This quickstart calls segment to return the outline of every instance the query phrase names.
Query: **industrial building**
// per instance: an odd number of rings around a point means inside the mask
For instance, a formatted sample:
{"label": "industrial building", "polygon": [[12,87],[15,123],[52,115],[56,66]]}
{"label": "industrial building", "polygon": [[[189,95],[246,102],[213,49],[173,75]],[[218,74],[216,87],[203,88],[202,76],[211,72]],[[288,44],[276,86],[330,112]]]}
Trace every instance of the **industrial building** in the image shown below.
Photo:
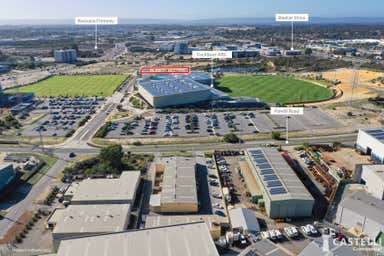
{"label": "industrial building", "polygon": [[14,169],[12,164],[0,164],[0,191],[3,191],[8,185],[12,183],[12,182],[16,177],[16,173]]}
{"label": "industrial building", "polygon": [[252,203],[257,203],[259,199],[262,199],[262,195],[255,178],[249,165],[245,159],[241,159],[239,162],[240,170],[240,172],[246,184],[247,190],[247,192],[251,198]]}
{"label": "industrial building", "polygon": [[196,182],[196,162],[194,158],[178,157],[162,158],[159,163],[156,164],[156,179],[153,193],[150,199],[150,206],[153,211],[164,213],[196,213],[198,210],[198,202]]}
{"label": "industrial building", "polygon": [[34,100],[35,97],[34,93],[4,93],[4,92],[1,86],[0,87],[0,107],[11,107],[17,105],[17,104],[30,103]]}
{"label": "industrial building", "polygon": [[169,79],[151,80],[143,79],[138,81],[138,90],[140,95],[152,106],[156,108],[161,108],[169,106],[190,104],[195,103],[202,102],[210,99],[211,94],[210,91],[210,87],[201,83],[195,81],[189,78],[173,77]]}
{"label": "industrial building", "polygon": [[[263,239],[259,241],[257,241],[249,246],[238,254],[238,256],[260,256],[264,255],[279,256],[287,256],[292,255],[287,253],[286,254],[286,250],[283,250],[281,246],[279,246],[275,243],[268,239]],[[311,255],[314,256],[316,255]]]}
{"label": "industrial building", "polygon": [[198,256],[218,256],[219,254],[204,222],[187,224],[176,225],[131,231],[120,232],[102,235],[90,236],[62,241],[58,250],[56,256],[115,256],[138,255],[147,256],[151,255],[162,256],[177,256],[181,255]]}
{"label": "industrial building", "polygon": [[376,198],[382,200],[384,200],[384,165],[363,165],[362,167],[362,171],[361,178],[364,185],[365,183],[365,187],[370,194]]}
{"label": "industrial building", "polygon": [[266,212],[270,218],[284,218],[307,217],[312,215],[312,210],[314,203],[314,199],[305,187],[292,169],[276,149],[270,148],[257,148],[246,150],[246,158],[254,176],[262,195],[262,199],[257,200],[263,202],[265,207]]}
{"label": "industrial building", "polygon": [[356,256],[361,255],[360,253],[354,250],[354,248],[346,244],[340,243],[336,244],[331,236],[324,236],[321,238],[317,238],[315,239],[306,246],[298,255],[299,256],[321,256],[325,255],[332,256],[342,256],[340,255]]}
{"label": "industrial building", "polygon": [[356,144],[356,149],[361,152],[372,157],[373,160],[378,163],[384,163],[384,128],[378,128],[376,129],[361,129],[359,130]]}
{"label": "industrial building", "polygon": [[220,237],[222,232],[221,226],[229,227],[229,222],[227,217],[224,217],[213,214],[187,214],[181,213],[177,215],[171,214],[173,215],[167,214],[152,214],[147,216],[145,220],[145,228],[152,228],[173,225],[177,225],[189,223],[194,223],[204,221],[208,228],[210,232],[212,238],[216,239]]}
{"label": "industrial building", "polygon": [[54,52],[54,56],[55,62],[60,63],[75,63],[77,60],[77,54],[76,50],[72,49],[68,49],[66,50],[55,50]]}
{"label": "industrial building", "polygon": [[257,218],[255,214],[252,210],[245,208],[235,208],[229,210],[229,215],[232,228],[233,232],[236,233],[248,234],[251,233],[256,233],[260,232],[260,226],[258,222]]}
{"label": "industrial building", "polygon": [[259,50],[245,49],[243,50],[236,50],[232,51],[232,58],[247,58],[256,57],[260,56],[260,52]]}
{"label": "industrial building", "polygon": [[71,238],[76,236],[93,235],[101,234],[111,232],[117,232],[125,230],[128,226],[131,206],[128,204],[107,204],[103,205],[71,205],[64,209],[56,209],[48,220],[47,222],[48,226],[53,227],[52,235],[54,246],[56,248],[63,239]]}
{"label": "industrial building", "polygon": [[78,186],[75,191],[71,201],[71,205],[94,204],[131,204],[134,202],[136,195],[136,191],[139,185],[140,181],[140,171],[123,171],[119,179],[87,179],[82,181]]}
{"label": "industrial building", "polygon": [[380,234],[384,232],[384,220],[383,216],[384,210],[384,201],[373,197],[368,193],[364,191],[357,191],[353,193],[344,197],[340,203],[339,203],[334,222],[338,224],[348,230],[349,232],[354,233],[358,236],[362,234],[367,235],[370,239],[375,240]]}

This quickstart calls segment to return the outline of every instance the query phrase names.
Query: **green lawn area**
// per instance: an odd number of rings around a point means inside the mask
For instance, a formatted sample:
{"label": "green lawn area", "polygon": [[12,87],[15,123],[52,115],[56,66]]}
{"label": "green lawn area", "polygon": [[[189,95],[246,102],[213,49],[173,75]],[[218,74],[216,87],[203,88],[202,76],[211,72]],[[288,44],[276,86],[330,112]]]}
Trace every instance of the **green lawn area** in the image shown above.
{"label": "green lawn area", "polygon": [[255,97],[267,103],[286,103],[305,102],[316,101],[330,98],[333,94],[332,91],[324,87],[309,82],[287,77],[279,76],[238,75],[226,75],[218,81],[218,89],[227,93],[231,96],[236,96]]}
{"label": "green lawn area", "polygon": [[124,80],[128,77],[124,75],[70,75],[66,76],[54,76],[39,82],[21,87],[18,89],[7,90],[10,92],[14,92],[18,91],[23,92],[33,92],[38,97],[49,97],[68,96],[72,97],[79,96],[111,96],[117,87],[122,84]]}

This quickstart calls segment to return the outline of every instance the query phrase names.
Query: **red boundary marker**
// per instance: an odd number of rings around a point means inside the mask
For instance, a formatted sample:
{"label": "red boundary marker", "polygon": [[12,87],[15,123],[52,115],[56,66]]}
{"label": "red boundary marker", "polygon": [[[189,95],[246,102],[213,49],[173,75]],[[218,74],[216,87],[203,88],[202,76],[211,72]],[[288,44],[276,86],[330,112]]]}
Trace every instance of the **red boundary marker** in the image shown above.
{"label": "red boundary marker", "polygon": [[191,67],[189,66],[144,66],[139,68],[139,74],[143,75],[148,74],[175,74],[186,75],[190,74],[191,70]]}

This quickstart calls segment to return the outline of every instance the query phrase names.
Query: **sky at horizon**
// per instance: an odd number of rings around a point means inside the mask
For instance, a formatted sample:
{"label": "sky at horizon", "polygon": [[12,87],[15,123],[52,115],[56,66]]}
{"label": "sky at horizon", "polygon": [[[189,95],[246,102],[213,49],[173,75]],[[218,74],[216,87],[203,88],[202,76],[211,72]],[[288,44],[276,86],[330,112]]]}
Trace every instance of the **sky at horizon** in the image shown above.
{"label": "sky at horizon", "polygon": [[116,16],[120,18],[137,19],[208,19],[213,18],[274,17],[274,13],[308,13],[313,17],[383,17],[384,4],[384,0],[365,0],[363,5],[361,0],[235,0],[191,0],[187,1],[177,0],[144,0],[140,1],[124,0],[9,0],[2,4],[0,10],[0,20],[13,19],[71,19],[77,16]]}

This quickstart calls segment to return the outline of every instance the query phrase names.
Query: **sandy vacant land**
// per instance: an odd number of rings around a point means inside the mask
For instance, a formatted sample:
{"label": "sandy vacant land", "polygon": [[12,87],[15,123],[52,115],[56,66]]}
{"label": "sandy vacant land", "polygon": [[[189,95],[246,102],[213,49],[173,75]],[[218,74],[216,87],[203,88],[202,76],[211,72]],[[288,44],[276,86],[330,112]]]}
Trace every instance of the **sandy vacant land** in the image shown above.
{"label": "sandy vacant land", "polygon": [[[336,69],[338,70],[328,71],[322,73],[324,78],[331,81],[338,80],[341,82],[337,87],[343,90],[344,94],[351,94],[352,90],[352,85],[355,74],[355,70],[351,69]],[[375,84],[371,81],[380,77],[384,77],[384,72],[378,72],[366,70],[358,70],[358,84],[359,86],[355,89],[354,93],[362,94],[369,93],[370,90],[366,87],[374,87],[378,86],[380,87],[384,86],[384,84],[376,82]]]}

